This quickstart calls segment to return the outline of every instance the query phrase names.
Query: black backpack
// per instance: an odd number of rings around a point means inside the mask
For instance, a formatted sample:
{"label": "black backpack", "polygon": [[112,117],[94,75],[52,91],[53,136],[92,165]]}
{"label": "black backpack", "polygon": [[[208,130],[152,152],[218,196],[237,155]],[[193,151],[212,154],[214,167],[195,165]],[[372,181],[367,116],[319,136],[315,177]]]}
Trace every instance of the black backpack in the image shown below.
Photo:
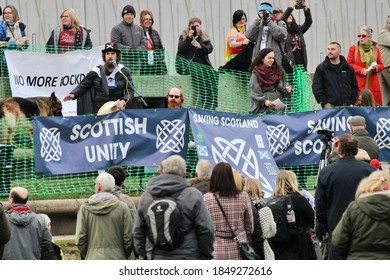
{"label": "black backpack", "polygon": [[268,206],[271,210],[277,227],[277,231],[275,236],[269,240],[276,243],[280,243],[289,242],[292,238],[292,237],[298,233],[297,221],[288,223],[287,219],[288,211],[288,204],[293,211],[293,206],[291,196],[287,195],[288,196],[276,196],[267,201],[266,206]]}
{"label": "black backpack", "polygon": [[149,230],[148,233],[148,238],[153,245],[160,249],[170,251],[180,247],[184,239],[184,234],[181,229],[181,222],[182,212],[179,205],[176,200],[182,191],[179,191],[169,196],[165,195],[159,197],[153,196],[153,201],[147,209],[146,218],[146,222]]}

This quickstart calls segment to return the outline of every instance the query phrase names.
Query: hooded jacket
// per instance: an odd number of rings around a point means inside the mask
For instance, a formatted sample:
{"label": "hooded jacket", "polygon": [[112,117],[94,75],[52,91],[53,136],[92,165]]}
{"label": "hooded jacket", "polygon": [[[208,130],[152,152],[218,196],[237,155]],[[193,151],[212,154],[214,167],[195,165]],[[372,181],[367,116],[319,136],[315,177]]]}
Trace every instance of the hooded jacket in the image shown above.
{"label": "hooded jacket", "polygon": [[332,241],[335,248],[339,253],[348,259],[374,260],[385,259],[390,259],[390,191],[379,191],[381,192],[370,193],[361,195],[357,200],[352,202],[348,207],[340,221],[333,232]]}
{"label": "hooded jacket", "polygon": [[203,176],[199,177],[196,177],[188,180],[188,181],[193,187],[197,189],[203,194],[207,193],[209,190],[210,176]]}
{"label": "hooded jacket", "polygon": [[39,260],[41,257],[41,251],[46,250],[50,250],[52,237],[46,224],[43,217],[40,216],[33,212],[30,207],[24,204],[15,204],[8,209],[6,214],[10,223],[11,229],[11,237],[7,244],[4,246],[3,259],[6,260]]}
{"label": "hooded jacket", "polygon": [[192,39],[188,35],[188,30],[184,30],[179,38],[177,56],[205,65],[212,66],[208,55],[213,51],[213,46],[210,40],[209,36],[206,32],[202,30],[196,40],[201,46],[201,48],[197,48],[192,45]]}
{"label": "hooded jacket", "polygon": [[127,260],[131,253],[132,229],[133,223],[130,212],[127,205],[123,202],[119,201],[113,194],[105,192],[101,192],[91,196],[80,208],[77,216],[76,233],[76,244],[80,251],[81,258],[88,260]]}
{"label": "hooded jacket", "polygon": [[[153,259],[212,259],[214,235],[214,229],[211,218],[201,193],[190,185],[186,180],[179,176],[171,174],[163,174],[149,180],[147,191],[141,196],[135,221],[134,234],[134,245],[140,259],[152,258]],[[152,196],[168,196],[180,191],[182,193],[177,197],[176,202],[179,206],[182,212],[182,217],[181,226],[185,234],[183,243],[180,247],[171,251],[166,251],[153,247],[147,239],[149,229],[146,222],[146,213],[150,204],[154,201]]]}

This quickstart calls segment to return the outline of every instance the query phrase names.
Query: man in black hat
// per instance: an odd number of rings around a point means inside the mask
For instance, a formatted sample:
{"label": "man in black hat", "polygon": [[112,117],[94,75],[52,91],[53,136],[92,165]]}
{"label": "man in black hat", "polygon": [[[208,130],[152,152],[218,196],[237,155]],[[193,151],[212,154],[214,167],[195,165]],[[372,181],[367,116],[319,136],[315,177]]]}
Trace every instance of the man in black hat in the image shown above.
{"label": "man in black hat", "polygon": [[138,25],[134,23],[134,21],[136,14],[134,7],[130,5],[126,5],[122,11],[122,18],[123,18],[122,22],[115,26],[113,28],[111,32],[111,41],[115,43],[116,47],[120,49],[128,49],[147,50],[147,45],[144,33],[143,28]]}
{"label": "man in black hat", "polygon": [[123,65],[119,64],[121,57],[121,52],[111,43],[107,43],[102,51],[102,55],[104,63],[105,64],[94,67],[71,93],[65,96],[63,100],[66,101],[77,99],[77,114],[80,115],[97,113],[107,102],[114,101],[104,113],[106,113],[120,109],[125,109],[127,103],[134,95],[134,89],[131,75],[129,70]]}

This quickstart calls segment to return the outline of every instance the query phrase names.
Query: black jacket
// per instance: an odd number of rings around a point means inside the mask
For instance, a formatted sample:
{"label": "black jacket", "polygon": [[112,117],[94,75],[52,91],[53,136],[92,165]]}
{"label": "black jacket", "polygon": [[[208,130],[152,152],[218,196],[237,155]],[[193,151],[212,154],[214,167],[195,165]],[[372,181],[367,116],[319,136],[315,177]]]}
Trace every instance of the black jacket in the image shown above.
{"label": "black jacket", "polygon": [[199,36],[196,40],[200,43],[201,47],[199,49],[195,47],[191,44],[192,38],[188,37],[186,29],[180,36],[178,46],[178,50],[177,55],[183,58],[205,65],[212,66],[208,56],[213,50],[213,46],[207,34],[203,32],[201,36]]}
{"label": "black jacket", "polygon": [[287,30],[289,34],[286,39],[286,49],[288,58],[293,62],[293,66],[297,64],[295,61],[292,45],[291,39],[290,35],[296,35],[300,37],[302,45],[302,52],[304,63],[305,69],[307,66],[307,56],[306,45],[303,34],[309,29],[312,24],[312,18],[311,14],[310,9],[303,9],[304,13],[305,19],[304,23],[302,25],[298,25],[294,17],[293,16],[292,22],[290,25],[287,23],[288,17],[293,13],[293,8],[288,7],[283,14],[280,20],[284,21],[287,25]]}
{"label": "black jacket", "polygon": [[[283,243],[277,243],[272,239],[268,240],[271,247],[275,254],[275,260],[312,260],[317,259],[311,242],[309,237],[306,233],[306,231],[314,227],[314,211],[306,198],[298,193],[299,192],[295,192],[290,194],[293,208],[295,215],[298,231],[298,233],[292,236],[292,238],[289,242]],[[274,216],[274,220],[278,218]]]}
{"label": "black jacket", "polygon": [[[104,89],[104,85],[101,76],[101,69],[102,65],[101,65],[91,70],[87,75],[72,92],[78,100],[77,107],[77,114],[80,115],[97,113],[100,107],[105,103],[109,101],[126,100],[130,97],[126,89],[126,78],[118,71],[114,74],[116,87],[114,88],[107,88],[108,92]],[[133,84],[130,72],[126,67],[119,65],[119,67],[128,80]],[[135,95],[132,86],[128,86],[128,90],[131,96]]]}
{"label": "black jacket", "polygon": [[359,183],[364,178],[369,176],[376,168],[367,163],[357,160],[354,158],[340,158],[335,162],[322,169],[319,175],[315,195],[316,216],[318,223],[325,227],[325,232],[332,233],[350,202],[354,200],[355,193]]}
{"label": "black jacket", "polygon": [[340,56],[340,64],[333,65],[327,56],[321,64],[317,66],[313,79],[312,90],[317,102],[322,105],[329,103],[335,106],[347,106],[355,104],[358,91],[358,85],[353,68],[348,64],[344,56]]}

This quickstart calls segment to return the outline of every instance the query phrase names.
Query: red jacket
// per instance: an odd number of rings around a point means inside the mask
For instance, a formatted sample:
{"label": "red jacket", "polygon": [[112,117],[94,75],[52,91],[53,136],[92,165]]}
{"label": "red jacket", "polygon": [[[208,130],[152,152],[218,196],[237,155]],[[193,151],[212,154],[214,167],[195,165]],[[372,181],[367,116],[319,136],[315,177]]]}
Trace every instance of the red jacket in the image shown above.
{"label": "red jacket", "polygon": [[[378,105],[382,106],[382,97],[379,79],[378,77],[378,73],[384,70],[384,66],[382,60],[381,54],[379,48],[377,47],[377,43],[373,42],[374,51],[373,49],[374,60],[378,63],[378,68],[375,72],[371,71],[369,88],[372,92],[375,100]],[[347,61],[353,68],[358,82],[359,92],[364,89],[365,89],[367,76],[362,75],[361,71],[364,69],[369,67],[369,64],[366,68],[366,64],[361,61],[360,51],[358,49],[355,55],[355,49],[357,48],[358,44],[350,46],[348,54]],[[356,55],[356,60],[355,58]]]}

